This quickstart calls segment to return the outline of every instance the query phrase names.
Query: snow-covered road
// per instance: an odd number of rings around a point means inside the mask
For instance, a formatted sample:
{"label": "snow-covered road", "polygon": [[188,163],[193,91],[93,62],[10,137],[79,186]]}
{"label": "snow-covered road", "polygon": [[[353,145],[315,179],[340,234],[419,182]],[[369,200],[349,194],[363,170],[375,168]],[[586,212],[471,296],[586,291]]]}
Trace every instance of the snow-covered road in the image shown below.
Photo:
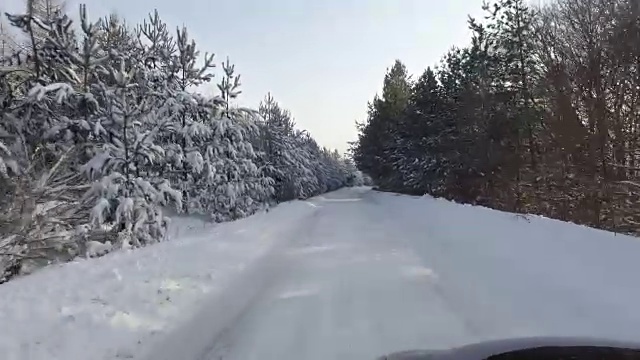
{"label": "snow-covered road", "polygon": [[394,214],[376,203],[376,194],[352,192],[335,193],[314,201],[319,209],[306,221],[304,234],[292,240],[287,248],[273,260],[280,265],[271,284],[257,295],[257,299],[212,345],[203,359],[227,359],[231,360],[266,359],[372,359],[390,350],[453,345],[475,337],[474,330],[465,323],[464,315],[451,308],[436,286],[438,274],[417,256],[403,236],[403,222]]}
{"label": "snow-covered road", "polygon": [[640,337],[640,243],[639,239],[534,216],[522,216],[425,197],[414,197],[375,192],[367,188],[351,188],[304,201],[294,201],[246,219],[219,225],[204,224],[193,218],[175,219],[172,241],[129,252],[117,252],[102,258],[55,266],[0,286],[0,352],[2,359],[59,360],[111,359],[168,360],[285,360],[372,359],[385,353],[418,348],[445,348],[483,340],[527,336],[590,336],[637,341]]}
{"label": "snow-covered road", "polygon": [[[636,240],[536,217],[530,219],[483,209],[462,206],[428,198],[415,198],[373,192],[366,189],[347,189],[315,199],[309,205],[316,207],[269,260],[272,265],[260,284],[244,284],[257,289],[251,299],[201,351],[193,352],[194,360],[371,359],[389,352],[421,348],[444,348],[482,340],[506,337],[541,335],[598,336],[637,340],[640,318],[637,273],[627,272],[638,268],[640,249]],[[173,354],[165,348],[160,352],[174,359],[183,349]]]}

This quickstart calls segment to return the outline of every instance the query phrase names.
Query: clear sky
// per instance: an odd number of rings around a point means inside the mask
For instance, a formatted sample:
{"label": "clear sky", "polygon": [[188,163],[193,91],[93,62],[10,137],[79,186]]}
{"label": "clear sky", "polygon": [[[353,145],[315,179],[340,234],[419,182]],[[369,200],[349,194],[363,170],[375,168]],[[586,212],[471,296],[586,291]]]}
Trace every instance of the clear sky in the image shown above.
{"label": "clear sky", "polygon": [[[283,106],[291,111],[299,127],[309,130],[320,144],[343,151],[347,149],[347,142],[356,139],[355,121],[366,119],[367,102],[380,91],[384,73],[397,57],[404,62],[415,78],[428,66],[436,64],[444,53],[453,45],[466,45],[469,39],[466,21],[468,14],[481,15],[481,0],[195,0],[86,0],[90,16],[103,16],[114,10],[132,24],[140,21],[156,7],[164,21],[173,27],[185,24],[202,51],[215,52],[219,64],[228,56],[242,76],[243,92],[239,101],[244,106],[256,107],[269,90]],[[14,11],[23,7],[24,0],[1,0],[0,11]],[[68,9],[76,15],[78,0],[68,0]],[[210,88],[212,93],[216,91],[213,83]]]}

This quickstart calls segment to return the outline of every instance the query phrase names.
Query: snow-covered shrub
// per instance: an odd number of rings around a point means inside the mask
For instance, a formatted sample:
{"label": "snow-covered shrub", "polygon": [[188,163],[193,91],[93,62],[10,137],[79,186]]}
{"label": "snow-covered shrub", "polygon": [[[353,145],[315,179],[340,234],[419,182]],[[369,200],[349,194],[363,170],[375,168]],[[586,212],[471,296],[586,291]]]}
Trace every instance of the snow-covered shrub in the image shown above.
{"label": "snow-covered shrub", "polygon": [[69,159],[76,154],[72,148],[60,157],[57,162],[47,170],[36,170],[42,166],[38,162],[45,161],[44,157],[36,155],[31,166],[11,178],[11,187],[4,191],[0,215],[0,283],[16,275],[22,274],[52,262],[67,261],[82,253],[83,245],[88,236],[86,224],[89,212],[88,204],[81,201],[81,194],[87,189],[77,175],[68,172]]}

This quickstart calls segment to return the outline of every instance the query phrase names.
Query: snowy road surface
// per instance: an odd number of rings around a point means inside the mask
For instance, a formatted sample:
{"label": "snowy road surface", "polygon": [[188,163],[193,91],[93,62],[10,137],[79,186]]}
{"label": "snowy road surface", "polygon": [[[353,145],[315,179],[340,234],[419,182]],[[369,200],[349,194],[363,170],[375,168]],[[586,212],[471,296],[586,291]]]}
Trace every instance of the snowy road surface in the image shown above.
{"label": "snowy road surface", "polygon": [[[269,275],[259,284],[244,284],[256,288],[251,300],[237,312],[220,333],[211,334],[209,344],[199,352],[192,352],[194,360],[371,359],[389,352],[411,349],[450,347],[480,340],[504,337],[537,335],[600,336],[636,340],[640,326],[640,311],[637,306],[639,285],[637,272],[640,249],[637,240],[540,218],[527,219],[484,209],[461,206],[439,200],[382,194],[363,189],[348,189],[318,198],[309,204],[315,208],[288,237],[280,251],[271,256]],[[174,359],[183,351],[178,344],[170,344],[177,352],[160,350]]]}
{"label": "snowy road surface", "polygon": [[269,212],[231,223],[210,226],[186,219],[176,220],[174,240],[131,252],[115,253],[103,258],[56,266],[0,286],[0,353],[4,359],[46,359],[237,360],[372,359],[388,352],[420,348],[444,348],[488,339],[542,335],[591,336],[638,341],[640,325],[640,243],[638,239],[533,216],[521,216],[424,197],[414,197],[375,192],[365,188],[345,189],[306,201],[283,204]]}
{"label": "snowy road surface", "polygon": [[314,202],[320,208],[306,221],[304,234],[290,242],[289,247],[275,258],[280,265],[271,284],[257,295],[256,301],[214,343],[202,359],[373,359],[391,350],[454,345],[476,337],[480,334],[467,321],[465,314],[454,310],[438,287],[438,273],[415,252],[411,240],[420,241],[420,237],[407,238],[406,228],[400,213],[395,213],[375,201],[383,197],[370,193],[352,192],[334,194]]}

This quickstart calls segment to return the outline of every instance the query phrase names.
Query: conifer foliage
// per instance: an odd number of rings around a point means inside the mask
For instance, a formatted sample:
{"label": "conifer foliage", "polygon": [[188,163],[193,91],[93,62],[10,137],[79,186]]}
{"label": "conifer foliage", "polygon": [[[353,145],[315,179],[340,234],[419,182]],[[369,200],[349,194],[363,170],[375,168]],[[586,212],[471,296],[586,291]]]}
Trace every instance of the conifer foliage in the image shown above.
{"label": "conifer foliage", "polygon": [[384,77],[384,91],[370,103],[367,121],[359,125],[359,137],[351,148],[358,167],[372,177],[379,189],[416,194],[430,194],[468,203],[480,204],[509,211],[534,213],[617,231],[638,233],[640,220],[638,208],[638,122],[640,118],[640,15],[636,0],[587,1],[577,0],[554,0],[538,8],[529,7],[525,0],[498,0],[484,6],[485,15],[482,20],[470,19],[468,24],[473,34],[469,46],[450,50],[435,70],[430,68],[415,80],[411,79],[401,62],[397,61]]}
{"label": "conifer foliage", "polygon": [[[362,178],[353,163],[334,152],[320,147],[308,133],[295,129],[291,115],[270,98],[258,109],[240,108],[234,103],[241,93],[240,77],[228,59],[221,64],[210,54],[202,55],[184,27],[172,32],[155,11],[141,24],[131,27],[116,15],[91,20],[85,6],[80,7],[79,24],[75,25],[59,6],[41,12],[28,7],[24,14],[5,14],[14,34],[25,39],[24,46],[5,49],[0,60],[0,283],[34,268],[58,261],[67,261],[77,256],[99,256],[115,249],[140,247],[164,240],[169,219],[163,211],[172,206],[179,211],[209,215],[214,222],[238,219],[281,201],[308,197],[345,186],[360,184]],[[196,87],[212,87],[216,68],[221,69],[216,96],[204,96],[195,92]]]}

